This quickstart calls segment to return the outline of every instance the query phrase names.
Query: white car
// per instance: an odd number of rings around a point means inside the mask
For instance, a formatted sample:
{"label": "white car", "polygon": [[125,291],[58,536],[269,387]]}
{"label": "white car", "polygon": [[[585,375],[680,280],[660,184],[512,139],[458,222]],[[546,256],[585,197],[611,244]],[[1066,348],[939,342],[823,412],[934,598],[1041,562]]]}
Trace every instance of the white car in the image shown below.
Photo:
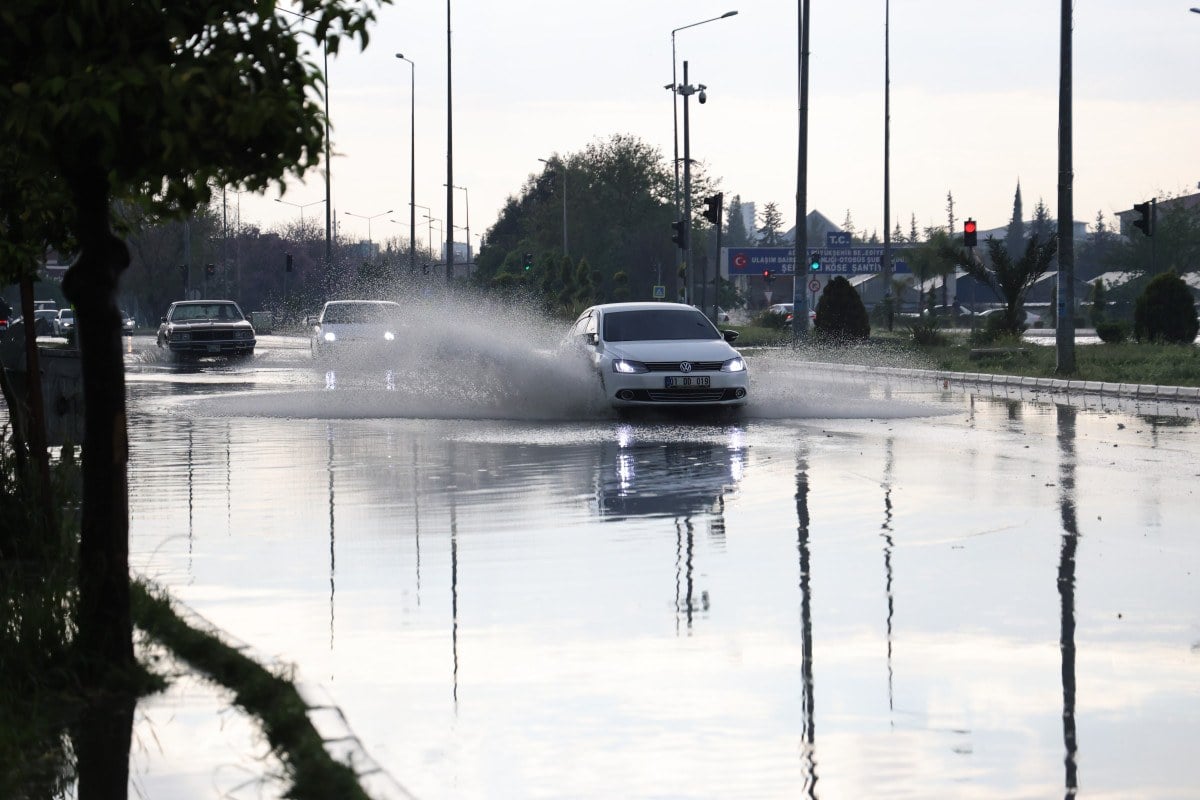
{"label": "white car", "polygon": [[749,382],[745,360],[730,344],[737,338],[737,331],[719,331],[701,311],[685,304],[652,302],[599,304],[584,311],[571,328],[566,343],[582,350],[597,370],[606,399],[615,407],[690,405],[737,406],[745,404],[748,396]]}
{"label": "white car", "polygon": [[359,353],[385,352],[394,346],[401,333],[401,306],[395,302],[374,300],[337,300],[325,302],[320,315],[308,319],[311,328],[310,347],[314,358],[328,356],[353,350]]}
{"label": "white car", "polygon": [[52,328],[52,334],[57,337],[69,337],[73,332],[75,328],[75,319],[73,309],[69,308],[59,309],[51,324]]}

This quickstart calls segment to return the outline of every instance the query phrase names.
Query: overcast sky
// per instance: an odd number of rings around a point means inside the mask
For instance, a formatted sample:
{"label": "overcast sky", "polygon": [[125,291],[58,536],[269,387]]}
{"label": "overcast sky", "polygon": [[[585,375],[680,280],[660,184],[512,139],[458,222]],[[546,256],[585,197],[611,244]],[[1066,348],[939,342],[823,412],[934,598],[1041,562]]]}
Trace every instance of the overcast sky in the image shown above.
{"label": "overcast sky", "polygon": [[[671,30],[735,10],[739,14],[677,32],[678,80],[687,59],[691,84],[705,83],[709,102],[690,106],[692,157],[705,164],[728,198],[778,203],[788,228],[795,220],[798,124],[798,2],[755,0],[680,2],[620,0],[585,4],[560,0],[453,1],[454,184],[456,226],[469,222],[474,239],[494,223],[501,205],[554,153],[570,153],[616,133],[634,135],[672,157]],[[1060,3],[1049,0],[891,0],[891,224],[946,225],[946,192],[954,195],[956,224],[969,215],[985,229],[1006,224],[1019,180],[1027,218],[1040,197],[1056,216]],[[1200,14],[1188,11],[1198,0],[1089,0],[1075,4],[1074,43],[1074,217],[1090,223],[1157,194],[1195,192],[1200,181]],[[366,52],[350,46],[330,61],[333,205],[343,238],[367,238],[369,215],[373,240],[408,235],[407,223],[409,194],[410,72],[397,51],[415,61],[416,201],[440,221],[446,218],[446,3],[399,1],[381,12]],[[884,0],[811,0],[810,119],[808,205],[840,224],[849,211],[858,230],[883,232]],[[299,209],[274,202],[275,192],[241,196],[241,221],[269,228],[299,217]],[[289,185],[285,200],[306,205],[305,218],[324,220],[322,171]],[[426,210],[417,208],[418,239],[427,238]]]}

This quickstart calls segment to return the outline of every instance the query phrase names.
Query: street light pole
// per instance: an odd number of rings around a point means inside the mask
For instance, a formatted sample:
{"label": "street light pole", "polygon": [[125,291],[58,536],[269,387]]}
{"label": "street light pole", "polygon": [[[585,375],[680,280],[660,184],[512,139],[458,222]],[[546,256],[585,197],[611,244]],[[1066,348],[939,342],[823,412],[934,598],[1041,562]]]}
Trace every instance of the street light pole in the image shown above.
{"label": "street light pole", "polygon": [[438,222],[439,236],[439,247],[442,247],[442,242],[445,232],[442,226],[442,220],[425,215],[425,219],[428,221],[429,229],[429,236],[431,248],[432,248],[432,229],[434,226],[434,222]]}
{"label": "street light pole", "polygon": [[455,226],[457,229],[464,230],[467,237],[467,249],[468,265],[471,261],[470,231],[469,222],[469,194],[466,187],[455,186],[452,188],[464,191],[465,217],[465,227]]}
{"label": "street light pole", "polygon": [[[451,1],[447,0],[446,6],[447,18],[447,27],[446,31],[447,41],[447,169],[446,186],[447,190],[446,207],[446,221],[452,240],[453,236],[453,189],[454,185],[453,162],[452,86],[451,27]],[[452,242],[446,254],[446,280],[448,285],[452,282],[454,259]]]}
{"label": "street light pole", "polygon": [[666,88],[672,90],[673,114],[673,140],[674,152],[673,156],[674,176],[674,194],[676,217],[679,218],[680,206],[679,163],[678,105],[676,98],[677,91],[675,34],[679,31],[737,15],[738,10],[731,10],[719,16],[676,28],[671,31],[672,55],[672,82]]}
{"label": "street light pole", "polygon": [[415,88],[415,63],[400,53],[396,53],[396,58],[409,63],[410,67],[410,204],[410,269],[415,269],[415,256],[416,252],[415,235]]}
{"label": "street light pole", "polygon": [[299,209],[301,230],[304,226],[304,208],[326,202],[325,200],[320,200],[302,204],[287,201],[280,198],[275,198],[275,202],[292,206]]}
{"label": "street light pole", "polygon": [[799,22],[800,27],[799,34],[800,41],[798,70],[799,74],[799,121],[797,162],[796,213],[796,234],[794,238],[793,315],[792,330],[793,340],[807,338],[809,331],[809,320],[806,287],[802,284],[808,245],[807,225],[808,112],[809,32],[809,0],[803,0]]}
{"label": "street light pole", "polygon": [[347,215],[366,220],[368,225],[368,241],[373,247],[373,240],[371,234],[371,221],[374,219],[393,212],[390,208],[389,210],[372,215],[362,215],[347,211],[343,213]]}
{"label": "street light pole", "polygon": [[700,100],[704,99],[705,85],[692,86],[688,82],[688,60],[683,60],[683,84],[677,87],[677,92],[684,97],[683,107],[684,119],[684,181],[681,214],[681,220],[683,224],[683,237],[684,267],[687,285],[687,302],[694,303],[694,289],[695,283],[691,267],[691,222],[692,212],[690,170],[690,136],[688,99],[692,93],[700,92]]}

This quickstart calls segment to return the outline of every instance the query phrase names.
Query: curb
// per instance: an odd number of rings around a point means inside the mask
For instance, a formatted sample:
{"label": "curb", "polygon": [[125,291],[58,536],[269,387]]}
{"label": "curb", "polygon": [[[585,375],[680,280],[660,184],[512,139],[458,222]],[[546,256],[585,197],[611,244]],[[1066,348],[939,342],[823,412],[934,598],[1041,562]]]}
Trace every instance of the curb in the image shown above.
{"label": "curb", "polygon": [[995,389],[1023,389],[1075,395],[1099,396],[1126,400],[1200,404],[1200,387],[1191,387],[1130,384],[1023,376],[970,373],[910,368],[886,367],[877,368],[832,362],[804,361],[804,365],[846,372],[867,372],[918,380],[931,380],[942,383],[944,387],[973,385],[986,386]]}

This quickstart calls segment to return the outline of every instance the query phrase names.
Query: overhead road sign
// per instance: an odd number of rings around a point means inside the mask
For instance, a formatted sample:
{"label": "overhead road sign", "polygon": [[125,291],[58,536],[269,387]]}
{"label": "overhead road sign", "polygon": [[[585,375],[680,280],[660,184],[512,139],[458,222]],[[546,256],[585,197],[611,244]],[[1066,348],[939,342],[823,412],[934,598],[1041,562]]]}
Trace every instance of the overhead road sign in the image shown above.
{"label": "overhead road sign", "polygon": [[[735,248],[722,248],[722,272],[727,276],[758,276],[769,270],[774,275],[788,276],[795,274],[794,247],[739,247]],[[883,246],[855,246],[832,246],[821,251],[819,274],[847,275],[852,274],[868,274],[882,272]],[[893,272],[901,274],[910,272],[906,262],[894,258],[898,251],[893,247]]]}

